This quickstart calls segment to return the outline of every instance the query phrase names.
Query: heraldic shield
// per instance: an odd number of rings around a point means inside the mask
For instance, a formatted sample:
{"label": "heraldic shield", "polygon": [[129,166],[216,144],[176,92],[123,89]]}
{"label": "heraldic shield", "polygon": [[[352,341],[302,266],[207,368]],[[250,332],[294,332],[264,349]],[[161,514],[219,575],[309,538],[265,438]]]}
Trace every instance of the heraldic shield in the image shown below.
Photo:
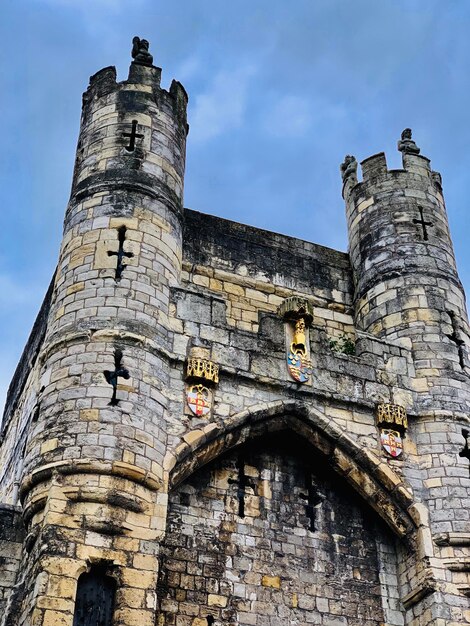
{"label": "heraldic shield", "polygon": [[201,384],[190,386],[187,392],[187,402],[190,409],[196,416],[201,417],[206,416],[210,410],[210,393],[209,389]]}
{"label": "heraldic shield", "polygon": [[400,432],[396,430],[388,429],[382,429],[381,432],[380,438],[382,446],[386,451],[389,454],[393,457],[397,457],[401,455],[403,450],[402,438]]}
{"label": "heraldic shield", "polygon": [[296,321],[293,336],[293,340],[287,353],[287,364],[289,373],[293,379],[300,383],[304,383],[308,382],[312,373],[312,365],[307,353],[306,326],[304,319],[301,318]]}
{"label": "heraldic shield", "polygon": [[287,355],[287,363],[289,372],[293,379],[301,383],[308,382],[312,373],[312,367],[310,359],[308,358],[306,354],[300,351],[294,352],[290,350]]}

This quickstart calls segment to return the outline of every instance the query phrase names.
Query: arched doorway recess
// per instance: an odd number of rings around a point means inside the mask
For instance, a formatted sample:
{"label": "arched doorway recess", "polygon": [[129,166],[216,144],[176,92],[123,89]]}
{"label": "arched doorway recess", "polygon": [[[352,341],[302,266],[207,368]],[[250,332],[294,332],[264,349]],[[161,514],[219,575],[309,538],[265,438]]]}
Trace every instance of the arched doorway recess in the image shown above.
{"label": "arched doorway recess", "polygon": [[398,477],[372,453],[361,449],[318,410],[292,404],[259,405],[226,421],[222,427],[211,425],[193,432],[168,462],[169,502],[166,535],[163,543],[159,591],[163,621],[170,626],[202,626],[219,623],[276,626],[287,621],[300,624],[328,622],[340,624],[375,626],[382,623],[399,626],[404,622],[399,598],[396,541],[411,545],[417,528],[413,516],[413,500]]}

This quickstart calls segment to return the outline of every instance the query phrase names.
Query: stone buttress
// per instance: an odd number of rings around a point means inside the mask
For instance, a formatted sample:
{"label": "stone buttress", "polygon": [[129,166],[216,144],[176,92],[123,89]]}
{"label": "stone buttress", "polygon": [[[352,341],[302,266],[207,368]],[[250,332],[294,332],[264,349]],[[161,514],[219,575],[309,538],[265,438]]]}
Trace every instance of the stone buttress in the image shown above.
{"label": "stone buttress", "polygon": [[64,234],[40,362],[40,395],[26,446],[20,493],[27,535],[27,564],[16,592],[14,623],[53,626],[72,623],[76,578],[95,562],[117,581],[115,624],[154,625],[157,566],[156,541],[163,532],[158,493],[167,438],[162,417],[167,405],[169,350],[172,331],[168,316],[170,287],[178,284],[181,268],[182,205],[185,158],[187,97],[183,87],[174,80],[168,92],[160,87],[161,71],[145,58],[131,64],[128,80],[117,84],[115,67],[107,67],[91,77],[89,86],[83,97],[83,109],[71,196],[65,217]]}

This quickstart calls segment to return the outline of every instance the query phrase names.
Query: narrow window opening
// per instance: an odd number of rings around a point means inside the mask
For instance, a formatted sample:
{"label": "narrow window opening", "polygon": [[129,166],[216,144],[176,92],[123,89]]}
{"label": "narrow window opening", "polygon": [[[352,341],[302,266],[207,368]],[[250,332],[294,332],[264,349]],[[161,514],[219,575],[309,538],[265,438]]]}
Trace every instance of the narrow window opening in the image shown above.
{"label": "narrow window opening", "polygon": [[120,281],[122,274],[124,270],[127,266],[124,262],[124,258],[131,258],[135,255],[131,252],[126,252],[124,249],[124,243],[126,240],[126,233],[127,229],[125,225],[118,228],[118,240],[119,246],[117,251],[108,251],[108,256],[116,256],[116,261],[115,280]]}
{"label": "narrow window opening", "polygon": [[107,382],[113,387],[113,391],[111,401],[107,404],[110,406],[117,406],[119,402],[119,399],[117,399],[117,395],[118,379],[121,378],[128,380],[130,377],[129,371],[123,367],[122,363],[123,353],[119,348],[115,348],[114,353],[114,359],[115,367],[114,371],[106,370],[103,373]]}
{"label": "narrow window opening", "polygon": [[413,223],[421,226],[422,230],[423,239],[424,241],[428,241],[429,237],[428,236],[428,231],[427,227],[432,227],[434,224],[430,221],[426,221],[424,217],[423,208],[420,206],[418,206],[419,211],[420,215],[420,219],[413,219]]}
{"label": "narrow window opening", "polygon": [[116,581],[111,576],[107,575],[105,566],[93,566],[90,571],[81,575],[78,580],[73,626],[112,626],[115,602],[116,586]]}
{"label": "narrow window opening", "polygon": [[[463,448],[459,453],[459,456],[463,458],[467,458],[470,462],[470,447],[469,443],[470,435],[470,431],[466,429],[462,429],[462,435],[465,440],[465,444]],[[470,467],[469,470],[470,472]]]}
{"label": "narrow window opening", "polygon": [[132,125],[130,133],[124,132],[123,135],[125,137],[129,137],[129,143],[126,147],[127,152],[133,152],[135,148],[137,138],[142,138],[145,136],[141,133],[137,132],[138,120],[132,120]]}
{"label": "narrow window opening", "polygon": [[212,615],[207,615],[206,617],[207,625],[209,626],[213,626],[213,625],[215,621],[215,617]]}
{"label": "narrow window opening", "polygon": [[245,502],[246,488],[248,487],[252,488],[253,486],[251,479],[246,475],[245,470],[245,461],[243,457],[239,456],[237,461],[238,477],[237,479],[228,479],[228,484],[235,484],[239,487],[237,488],[238,508],[238,515],[241,519],[245,517]]}
{"label": "narrow window opening", "polygon": [[446,336],[456,345],[458,352],[460,368],[465,369],[465,343],[462,337],[462,333],[459,321],[454,311],[447,311],[451,321],[453,333]]}

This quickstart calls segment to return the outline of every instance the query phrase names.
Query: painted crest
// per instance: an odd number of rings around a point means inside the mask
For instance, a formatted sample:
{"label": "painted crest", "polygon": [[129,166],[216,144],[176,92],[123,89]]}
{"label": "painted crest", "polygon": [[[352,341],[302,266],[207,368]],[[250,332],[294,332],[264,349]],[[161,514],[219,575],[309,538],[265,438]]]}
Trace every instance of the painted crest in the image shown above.
{"label": "painted crest", "polygon": [[210,410],[210,393],[207,387],[206,387],[201,384],[190,386],[187,392],[187,402],[190,409],[196,416],[201,417],[206,416]]}
{"label": "painted crest", "polygon": [[292,348],[287,355],[287,363],[289,372],[292,378],[298,382],[303,383],[308,382],[312,373],[312,365],[310,360],[304,352],[300,351],[293,352]]}
{"label": "painted crest", "polygon": [[292,341],[289,351],[287,353],[287,364],[289,373],[293,379],[300,383],[304,383],[308,382],[312,373],[312,365],[307,353],[306,324],[304,318],[299,318],[295,324]]}
{"label": "painted crest", "polygon": [[389,454],[393,457],[397,457],[401,455],[403,448],[401,435],[399,431],[390,429],[382,429],[381,432],[380,438],[382,446],[386,451]]}

